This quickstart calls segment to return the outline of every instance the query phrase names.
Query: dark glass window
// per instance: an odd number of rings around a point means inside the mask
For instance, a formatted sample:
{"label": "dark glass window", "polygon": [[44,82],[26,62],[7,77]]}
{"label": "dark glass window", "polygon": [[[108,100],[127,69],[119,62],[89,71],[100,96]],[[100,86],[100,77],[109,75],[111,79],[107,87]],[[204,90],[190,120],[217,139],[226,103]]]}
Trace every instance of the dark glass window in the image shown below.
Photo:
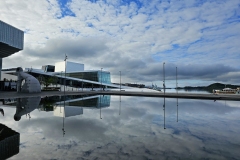
{"label": "dark glass window", "polygon": [[[92,71],[94,72],[82,72],[70,73],[66,73],[66,76],[76,78],[88,80],[98,82],[106,83],[110,84],[111,83],[110,72]],[[64,76],[64,73],[63,74]]]}

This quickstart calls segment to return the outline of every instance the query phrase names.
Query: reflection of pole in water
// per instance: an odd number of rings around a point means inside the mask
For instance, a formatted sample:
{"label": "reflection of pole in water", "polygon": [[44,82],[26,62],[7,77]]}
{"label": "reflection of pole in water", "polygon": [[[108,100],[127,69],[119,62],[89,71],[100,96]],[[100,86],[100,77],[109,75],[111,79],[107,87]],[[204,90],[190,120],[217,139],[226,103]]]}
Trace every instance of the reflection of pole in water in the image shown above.
{"label": "reflection of pole in water", "polygon": [[164,69],[165,61],[163,64],[163,83],[164,95],[165,97],[165,67]]}
{"label": "reflection of pole in water", "polygon": [[178,121],[178,97],[177,99],[177,123]]}
{"label": "reflection of pole in water", "polygon": [[166,111],[165,104],[165,96],[164,98],[164,102],[163,106],[164,112],[164,129],[166,129],[165,124],[165,109]]}
{"label": "reflection of pole in water", "polygon": [[62,113],[61,108],[62,108],[61,104],[62,106],[61,101],[61,97],[60,100],[60,113]]}
{"label": "reflection of pole in water", "polygon": [[121,95],[119,98],[120,103],[119,104],[119,116],[121,113]]}
{"label": "reflection of pole in water", "polygon": [[65,60],[64,58],[65,64],[65,73],[64,86],[64,105],[63,110],[64,108],[63,117],[63,127],[62,129],[63,133],[63,137],[65,134],[64,126],[65,112],[65,102],[66,98],[65,93],[66,79],[66,64],[67,56],[65,53]]}
{"label": "reflection of pole in water", "polygon": [[64,124],[65,120],[64,122],[65,118],[65,94],[64,96],[64,102],[63,111],[64,109],[63,116],[63,129],[62,127],[63,134],[63,138],[65,134]]}
{"label": "reflection of pole in water", "polygon": [[102,119],[101,114],[101,102],[102,104],[101,100],[102,102],[101,96],[100,94],[100,119]]}
{"label": "reflection of pole in water", "polygon": [[[176,92],[178,95],[178,89],[177,76],[177,66],[176,68]],[[177,123],[178,121],[178,97],[177,99]]]}

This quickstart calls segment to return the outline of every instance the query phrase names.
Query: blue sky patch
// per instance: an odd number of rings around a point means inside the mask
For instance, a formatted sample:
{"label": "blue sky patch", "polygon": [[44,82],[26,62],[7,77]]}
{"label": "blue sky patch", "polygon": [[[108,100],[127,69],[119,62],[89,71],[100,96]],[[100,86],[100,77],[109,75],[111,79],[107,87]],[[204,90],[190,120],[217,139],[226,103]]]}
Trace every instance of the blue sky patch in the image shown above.
{"label": "blue sky patch", "polygon": [[132,2],[136,4],[139,10],[141,8],[143,4],[138,0],[122,0],[121,3],[123,5],[130,5]]}
{"label": "blue sky patch", "polygon": [[71,2],[71,0],[58,0],[58,4],[60,5],[61,13],[61,17],[59,18],[62,18],[66,16],[71,16],[75,17],[76,16],[74,12],[72,12],[68,5],[68,2]]}

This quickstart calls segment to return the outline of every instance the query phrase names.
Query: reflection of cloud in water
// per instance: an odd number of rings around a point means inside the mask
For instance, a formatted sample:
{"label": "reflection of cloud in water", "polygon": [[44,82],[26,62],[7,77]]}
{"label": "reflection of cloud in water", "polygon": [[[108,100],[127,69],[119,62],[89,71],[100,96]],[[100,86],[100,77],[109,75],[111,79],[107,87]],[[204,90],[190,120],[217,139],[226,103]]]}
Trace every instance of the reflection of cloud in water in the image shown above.
{"label": "reflection of cloud in water", "polygon": [[[198,159],[202,158],[211,159],[240,159],[238,149],[240,148],[239,125],[239,118],[232,118],[232,113],[240,114],[240,109],[226,106],[222,103],[210,101],[192,100],[179,100],[179,122],[176,122],[176,100],[172,99],[166,99],[166,130],[163,129],[163,99],[159,98],[154,98],[122,97],[121,108],[121,115],[119,115],[119,98],[116,96],[111,99],[111,106],[102,110],[102,120],[99,119],[99,110],[84,110],[84,115],[72,117],[65,119],[65,125],[66,135],[62,138],[62,118],[54,117],[49,113],[33,111],[31,116],[40,118],[33,118],[29,121],[19,121],[18,126],[23,134],[22,142],[27,142],[16,159],[29,159],[29,157],[43,159],[55,158],[56,159],[96,159],[159,159],[160,156],[163,159],[176,159],[181,158]],[[5,123],[12,123],[8,121]]]}
{"label": "reflection of cloud in water", "polygon": [[235,107],[240,108],[240,105],[239,101],[216,101],[219,103],[225,106],[225,105],[229,107]]}
{"label": "reflection of cloud in water", "polygon": [[[104,133],[107,129],[107,127],[99,121],[83,119],[69,118],[65,120],[65,126],[66,136],[69,137],[75,137],[80,140],[85,141],[94,141],[99,138],[100,139],[104,139],[106,138],[104,134]],[[41,130],[45,137],[53,139],[58,138],[62,138],[62,119],[60,118],[51,118],[45,119],[32,119],[31,121],[31,125],[26,121],[18,125],[22,128],[25,128],[25,130],[30,130],[32,131]],[[49,122],[51,122],[51,124],[47,125]],[[97,137],[96,135],[97,132]]]}

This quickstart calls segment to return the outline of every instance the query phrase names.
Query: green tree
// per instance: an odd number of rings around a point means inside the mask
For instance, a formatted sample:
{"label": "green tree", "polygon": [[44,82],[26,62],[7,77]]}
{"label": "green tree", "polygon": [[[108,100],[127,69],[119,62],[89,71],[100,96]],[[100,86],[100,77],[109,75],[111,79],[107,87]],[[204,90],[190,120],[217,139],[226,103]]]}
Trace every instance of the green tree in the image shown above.
{"label": "green tree", "polygon": [[54,77],[50,77],[53,79],[51,80],[53,85],[56,85],[56,88],[58,83],[58,78],[56,76],[52,76]]}
{"label": "green tree", "polygon": [[57,77],[42,76],[39,76],[37,79],[39,80],[40,84],[45,86],[46,88],[50,85],[52,84],[56,84],[57,82]]}

